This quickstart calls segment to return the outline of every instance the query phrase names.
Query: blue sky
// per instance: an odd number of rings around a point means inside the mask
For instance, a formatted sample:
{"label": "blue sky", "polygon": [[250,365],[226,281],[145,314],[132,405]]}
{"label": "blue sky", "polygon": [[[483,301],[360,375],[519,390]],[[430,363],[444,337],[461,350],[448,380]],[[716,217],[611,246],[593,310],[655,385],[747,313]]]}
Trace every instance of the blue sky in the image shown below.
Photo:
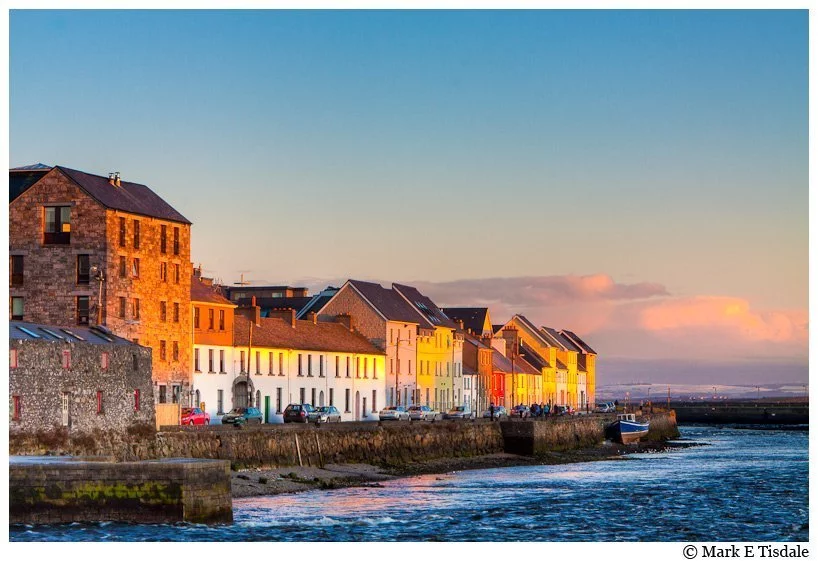
{"label": "blue sky", "polygon": [[[421,11],[327,12],[257,11],[57,12],[17,10],[10,17],[10,164],[46,162],[103,174],[119,169],[124,179],[147,183],[194,223],[193,260],[229,283],[244,269],[251,280],[318,285],[351,277],[436,283],[506,277],[516,284],[525,277],[578,277],[604,274],[617,284],[655,283],[666,287],[666,300],[724,297],[746,302],[752,319],[806,312],[808,293],[808,17],[806,11]],[[503,284],[469,298],[497,299],[500,310],[527,306],[502,303]],[[806,359],[806,350],[780,352],[777,344],[768,353]],[[548,318],[551,304],[532,302]]]}

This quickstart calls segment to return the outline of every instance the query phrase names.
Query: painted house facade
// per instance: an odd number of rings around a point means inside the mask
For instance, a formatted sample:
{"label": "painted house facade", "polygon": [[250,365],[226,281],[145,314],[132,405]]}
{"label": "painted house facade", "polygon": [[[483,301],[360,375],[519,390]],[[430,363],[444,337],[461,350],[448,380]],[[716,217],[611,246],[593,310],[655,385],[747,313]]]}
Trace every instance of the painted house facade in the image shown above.
{"label": "painted house facade", "polygon": [[156,399],[161,386],[178,391],[168,401],[190,405],[190,374],[192,335],[190,320],[190,222],[145,185],[121,180],[118,175],[99,176],[61,166],[43,167],[36,169],[10,169],[9,239],[10,267],[10,319],[18,321],[65,326],[103,325],[115,334],[151,349],[153,378]]}

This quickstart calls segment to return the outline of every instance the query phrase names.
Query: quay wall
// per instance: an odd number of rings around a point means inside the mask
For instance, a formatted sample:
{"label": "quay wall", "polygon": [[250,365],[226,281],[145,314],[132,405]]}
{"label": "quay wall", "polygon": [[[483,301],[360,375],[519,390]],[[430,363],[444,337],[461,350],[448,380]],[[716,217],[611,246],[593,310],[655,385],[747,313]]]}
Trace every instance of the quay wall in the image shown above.
{"label": "quay wall", "polygon": [[[87,456],[108,456],[120,461],[173,458],[222,459],[231,461],[232,468],[302,466],[320,467],[328,463],[366,463],[376,465],[401,465],[444,458],[458,458],[505,452],[530,455],[551,451],[564,451],[596,445],[604,440],[604,426],[614,418],[610,415],[565,418],[466,422],[455,421],[421,422],[345,422],[328,425],[279,424],[248,426],[241,428],[230,426],[164,426],[160,432],[133,429],[127,434],[114,433],[79,436],[35,434],[10,434],[10,453],[24,455],[61,454]],[[658,441],[678,436],[674,413],[651,414],[651,433],[648,439]]]}
{"label": "quay wall", "polygon": [[694,423],[722,425],[727,424],[801,425],[809,424],[809,403],[792,403],[786,404],[771,402],[737,402],[733,403],[721,402],[690,402],[688,403],[673,403],[672,406],[680,423]]}
{"label": "quay wall", "polygon": [[171,523],[181,521],[200,523],[232,523],[232,496],[230,486],[230,465],[228,461],[170,459],[166,460],[119,463],[98,458],[94,460],[79,460],[61,457],[11,457],[9,468],[10,523],[35,524],[66,523],[86,521],[128,521],[140,523]]}

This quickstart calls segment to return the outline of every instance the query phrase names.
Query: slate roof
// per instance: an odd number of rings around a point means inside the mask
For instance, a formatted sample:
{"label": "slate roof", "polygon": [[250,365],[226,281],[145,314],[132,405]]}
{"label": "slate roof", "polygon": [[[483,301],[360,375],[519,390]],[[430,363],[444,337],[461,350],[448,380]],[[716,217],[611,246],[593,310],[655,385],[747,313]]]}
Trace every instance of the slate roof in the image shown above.
{"label": "slate roof", "polygon": [[470,365],[467,361],[463,361],[462,370],[462,374],[465,375],[476,375],[478,374],[478,370]]}
{"label": "slate roof", "polygon": [[561,335],[568,340],[572,341],[583,353],[597,354],[591,347],[578,336],[573,332],[569,330],[561,330]]}
{"label": "slate roof", "polygon": [[311,313],[317,313],[334,295],[340,289],[333,289],[336,291],[331,294],[325,294],[326,290],[323,292],[315,295],[311,297],[309,302],[304,305],[298,312],[298,319],[306,319],[307,315]]}
{"label": "slate roof", "polygon": [[586,371],[587,373],[587,370],[584,364],[581,360],[578,359],[577,364],[578,371]]}
{"label": "slate roof", "polygon": [[515,314],[507,324],[515,321],[520,325],[525,327],[531,333],[538,337],[545,345],[552,347],[563,348],[557,340],[547,335],[531,322],[522,314]]}
{"label": "slate roof", "polygon": [[464,336],[464,341],[467,341],[479,349],[488,349],[492,348],[473,336],[467,333]]}
{"label": "slate roof", "polygon": [[581,352],[579,348],[573,343],[560,334],[556,329],[544,326],[540,328],[544,334],[558,342],[560,348],[570,351]]}
{"label": "slate roof", "polygon": [[522,343],[520,346],[520,351],[528,362],[536,369],[539,374],[543,368],[550,368],[550,364],[532,349]]}
{"label": "slate roof", "polygon": [[[297,320],[295,328],[289,323],[279,318],[261,318],[259,326],[253,326],[252,346],[292,349],[321,352],[335,352],[370,354],[385,354],[373,345],[364,337],[356,332],[352,332],[342,324],[333,322],[316,322]],[[250,320],[244,315],[236,315],[234,323],[234,345],[240,347],[248,347]]]}
{"label": "slate roof", "polygon": [[512,368],[511,361],[500,352],[497,349],[493,348],[492,355],[492,371],[497,372],[512,373]]}
{"label": "slate roof", "polygon": [[107,208],[187,224],[192,223],[188,220],[149,188],[144,185],[123,180],[120,187],[116,187],[110,184],[108,177],[91,174],[61,166],[55,166],[76,183],[93,198]]}
{"label": "slate roof", "polygon": [[416,288],[410,286],[393,283],[393,289],[399,293],[431,323],[436,326],[441,327],[447,327],[453,329],[460,329],[458,324],[456,324],[428,297],[419,292]]}
{"label": "slate roof", "polygon": [[131,341],[115,335],[105,328],[98,326],[84,326],[80,327],[70,326],[56,326],[18,321],[9,321],[9,340],[34,340],[50,342],[87,343],[102,345],[136,345]]}
{"label": "slate roof", "polygon": [[556,362],[557,367],[555,368],[562,370],[567,370],[567,367],[561,360],[557,359]]}
{"label": "slate roof", "polygon": [[51,167],[38,163],[38,164],[19,167],[9,170],[9,201],[10,203],[31,186],[38,181],[50,171]]}
{"label": "slate roof", "polygon": [[190,300],[193,302],[200,302],[222,304],[224,305],[235,306],[235,304],[226,298],[215,288],[202,282],[197,276],[193,275],[191,278],[191,283]]}
{"label": "slate roof", "polygon": [[[311,299],[311,297],[256,297],[256,305],[262,308],[262,311],[268,311],[272,309],[290,308],[298,311],[306,305]],[[252,304],[252,296],[245,297],[233,301],[240,306],[248,306]]]}
{"label": "slate roof", "polygon": [[391,288],[387,289],[376,283],[349,279],[348,283],[352,286],[374,306],[387,320],[404,322],[417,323],[422,329],[435,329],[432,325],[412,307],[408,303],[398,292]]}
{"label": "slate roof", "polygon": [[492,325],[493,336],[494,335],[496,335],[503,327],[503,325],[501,323],[500,325],[494,324],[496,325]]}
{"label": "slate roof", "polygon": [[517,354],[514,359],[514,373],[532,374],[533,375],[542,373],[541,371],[535,367],[530,363],[523,357]]}
{"label": "slate roof", "polygon": [[464,325],[464,329],[478,336],[482,335],[483,329],[488,313],[488,308],[449,307],[441,309],[452,320],[462,321]]}

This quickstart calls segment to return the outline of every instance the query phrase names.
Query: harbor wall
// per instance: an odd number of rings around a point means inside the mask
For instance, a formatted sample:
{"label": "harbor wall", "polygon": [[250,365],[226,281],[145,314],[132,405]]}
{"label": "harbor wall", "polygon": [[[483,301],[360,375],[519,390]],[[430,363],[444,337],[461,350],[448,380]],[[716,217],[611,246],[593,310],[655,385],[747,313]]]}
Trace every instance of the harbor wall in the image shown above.
{"label": "harbor wall", "polygon": [[678,421],[682,423],[695,423],[720,425],[729,424],[756,425],[804,425],[809,423],[809,403],[787,403],[761,402],[703,402],[673,403],[672,405],[677,415]]}
{"label": "harbor wall", "polygon": [[232,497],[230,483],[230,466],[228,461],[175,459],[122,463],[103,460],[79,460],[61,457],[47,458],[11,457],[9,466],[10,523],[35,524],[66,523],[88,521],[127,521],[141,523],[172,523],[180,521],[199,523],[232,523]]}

